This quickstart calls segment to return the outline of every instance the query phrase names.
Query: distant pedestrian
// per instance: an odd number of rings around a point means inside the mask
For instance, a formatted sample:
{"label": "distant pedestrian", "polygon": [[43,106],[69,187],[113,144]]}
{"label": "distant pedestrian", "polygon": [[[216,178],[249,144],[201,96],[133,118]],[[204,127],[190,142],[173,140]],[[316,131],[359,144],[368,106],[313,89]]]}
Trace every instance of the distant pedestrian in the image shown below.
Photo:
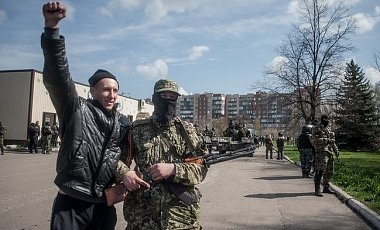
{"label": "distant pedestrian", "polygon": [[258,149],[260,146],[259,140],[258,136],[254,135],[253,140],[254,144]]}
{"label": "distant pedestrian", "polygon": [[302,129],[302,131],[297,140],[297,147],[300,154],[300,160],[301,164],[302,176],[303,178],[307,178],[311,177],[310,174],[311,169],[313,160],[313,147],[312,142],[311,127],[313,127],[309,125],[305,125]]}
{"label": "distant pedestrian", "polygon": [[268,159],[268,155],[269,153],[270,159],[273,159],[273,140],[270,134],[267,134],[265,137],[265,141],[264,139],[266,150],[266,159]]}
{"label": "distant pedestrian", "polygon": [[38,140],[40,138],[41,134],[41,128],[38,120],[37,122],[36,120],[35,124],[35,128],[37,132]]}
{"label": "distant pedestrian", "polygon": [[283,160],[284,152],[285,137],[284,137],[282,133],[278,133],[278,137],[276,141],[277,149],[277,160]]}
{"label": "distant pedestrian", "polygon": [[41,135],[42,133],[41,140],[41,144],[42,154],[49,154],[51,149],[51,139],[53,132],[50,125],[50,122],[45,122],[44,126],[42,128]]}
{"label": "distant pedestrian", "polygon": [[57,146],[58,137],[59,133],[59,127],[57,123],[55,121],[51,127],[52,130],[51,145],[52,148],[56,148]]}
{"label": "distant pedestrian", "polygon": [[34,149],[35,153],[38,153],[38,148],[37,150],[38,142],[38,127],[37,129],[35,123],[31,123],[28,130],[29,142],[29,153],[32,153]]}
{"label": "distant pedestrian", "polygon": [[6,127],[3,126],[1,122],[0,123],[0,143],[1,155],[4,155],[4,140],[5,134],[7,131]]}

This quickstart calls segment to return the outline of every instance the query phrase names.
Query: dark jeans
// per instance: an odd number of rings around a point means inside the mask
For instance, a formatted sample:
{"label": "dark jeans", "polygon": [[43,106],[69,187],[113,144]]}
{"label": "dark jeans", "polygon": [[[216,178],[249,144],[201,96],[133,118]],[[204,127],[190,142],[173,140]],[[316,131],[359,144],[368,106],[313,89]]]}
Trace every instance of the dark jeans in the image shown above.
{"label": "dark jeans", "polygon": [[29,147],[29,152],[32,153],[34,149],[35,153],[38,153],[37,146],[38,148],[38,138],[37,136],[33,136],[30,138]]}
{"label": "dark jeans", "polygon": [[101,230],[114,230],[117,222],[117,217],[116,210],[114,206],[109,206],[105,203],[93,203],[82,201],[60,193],[58,193],[54,201],[51,219],[51,230],[65,229],[76,230],[88,230],[92,229]]}

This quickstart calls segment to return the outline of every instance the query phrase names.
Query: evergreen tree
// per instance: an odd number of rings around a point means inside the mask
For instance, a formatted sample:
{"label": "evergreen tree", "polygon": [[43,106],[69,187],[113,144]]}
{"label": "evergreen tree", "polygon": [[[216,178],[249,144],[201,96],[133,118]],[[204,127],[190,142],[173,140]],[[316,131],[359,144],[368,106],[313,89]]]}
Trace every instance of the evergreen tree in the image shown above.
{"label": "evergreen tree", "polygon": [[342,147],[355,151],[360,150],[372,149],[376,142],[377,137],[379,133],[378,122],[378,117],[374,91],[362,70],[352,59],[347,65],[342,81],[342,85],[337,94],[337,98],[336,121],[337,126],[336,137],[337,143],[343,145]]}

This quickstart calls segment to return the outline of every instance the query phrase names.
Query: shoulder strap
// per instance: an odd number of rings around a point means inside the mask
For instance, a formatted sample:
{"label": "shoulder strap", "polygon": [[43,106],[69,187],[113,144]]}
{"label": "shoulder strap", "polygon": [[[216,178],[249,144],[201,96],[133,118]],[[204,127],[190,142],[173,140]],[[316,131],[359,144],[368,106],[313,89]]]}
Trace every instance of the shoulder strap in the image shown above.
{"label": "shoulder strap", "polygon": [[187,131],[184,126],[183,122],[182,121],[179,117],[175,116],[177,117],[174,118],[175,120],[179,125],[180,130],[181,134],[184,138],[187,145],[190,149],[190,151],[194,151],[195,149],[195,147],[192,141],[191,140],[189,135]]}

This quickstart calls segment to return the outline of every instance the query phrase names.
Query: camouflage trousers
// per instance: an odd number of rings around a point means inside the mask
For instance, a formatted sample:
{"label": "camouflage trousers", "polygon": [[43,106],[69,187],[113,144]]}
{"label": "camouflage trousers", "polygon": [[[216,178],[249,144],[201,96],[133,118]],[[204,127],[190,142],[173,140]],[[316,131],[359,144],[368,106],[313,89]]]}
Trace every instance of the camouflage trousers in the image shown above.
{"label": "camouflage trousers", "polygon": [[41,141],[42,154],[49,154],[51,149],[51,138],[47,137],[43,137],[42,136]]}
{"label": "camouflage trousers", "polygon": [[334,172],[334,160],[333,153],[332,153],[328,151],[316,151],[316,154],[314,162],[314,166],[315,170],[323,171],[323,178],[322,185],[324,186],[328,186],[328,184],[332,177]]}
{"label": "camouflage trousers", "polygon": [[302,172],[310,172],[312,166],[313,158],[314,158],[312,149],[311,148],[309,149],[300,149],[300,160]]}
{"label": "camouflage trousers", "polygon": [[195,230],[202,229],[199,222],[200,208],[198,203],[187,205],[168,193],[163,193],[159,192],[157,195],[153,186],[153,190],[149,192],[151,195],[144,195],[144,191],[137,191],[129,193],[128,194],[123,206],[124,217],[128,224],[127,225],[126,230],[156,230],[163,229],[167,230],[174,229],[190,229]]}

